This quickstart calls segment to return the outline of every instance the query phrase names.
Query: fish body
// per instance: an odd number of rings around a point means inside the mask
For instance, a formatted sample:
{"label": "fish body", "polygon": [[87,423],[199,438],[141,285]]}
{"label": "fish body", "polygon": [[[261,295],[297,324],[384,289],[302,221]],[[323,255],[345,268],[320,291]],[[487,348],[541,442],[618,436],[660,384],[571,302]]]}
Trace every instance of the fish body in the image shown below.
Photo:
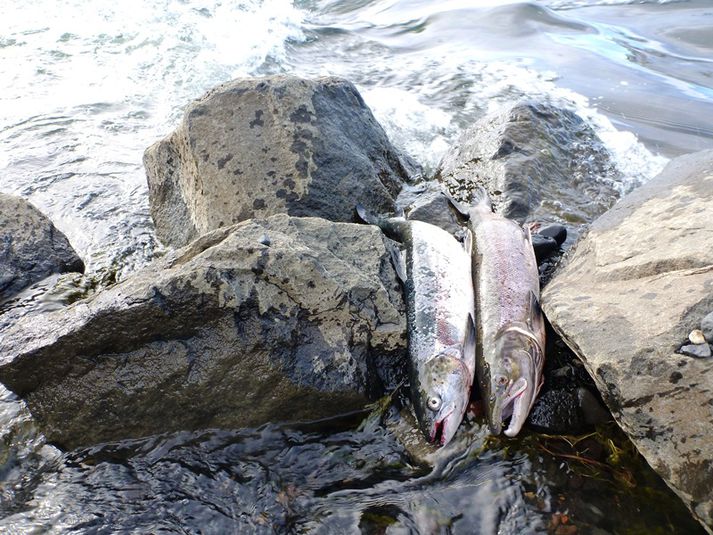
{"label": "fish body", "polygon": [[508,436],[516,436],[526,420],[542,384],[542,371],[544,363],[545,331],[544,320],[539,304],[539,273],[529,230],[508,219],[493,212],[488,194],[483,190],[476,195],[476,204],[467,210],[456,206],[469,217],[469,227],[474,234],[473,281],[475,292],[479,344],[476,357],[476,372],[482,396],[486,402],[490,429],[495,434],[501,434],[504,419],[511,417],[510,423],[504,433]]}
{"label": "fish body", "polygon": [[403,283],[407,312],[411,397],[419,424],[428,441],[445,445],[451,440],[462,420],[469,400],[475,373],[475,348],[474,295],[472,286],[471,263],[472,238],[469,230],[462,244],[447,232],[431,224],[399,218],[380,219],[372,217],[360,210],[360,216],[367,222],[378,225],[387,236],[403,244],[406,250],[396,256],[394,263]]}

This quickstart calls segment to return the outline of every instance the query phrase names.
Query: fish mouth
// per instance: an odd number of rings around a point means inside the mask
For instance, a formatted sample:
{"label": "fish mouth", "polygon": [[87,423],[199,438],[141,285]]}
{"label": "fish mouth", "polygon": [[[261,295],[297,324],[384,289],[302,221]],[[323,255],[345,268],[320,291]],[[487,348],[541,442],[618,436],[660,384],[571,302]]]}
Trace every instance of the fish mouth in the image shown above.
{"label": "fish mouth", "polygon": [[440,420],[436,420],[433,427],[430,438],[430,442],[439,444],[441,446],[445,445],[446,438],[445,431],[447,421],[454,411],[454,409],[450,409],[452,410],[442,418]]}
{"label": "fish mouth", "polygon": [[524,424],[529,411],[526,400],[532,397],[527,395],[529,383],[525,378],[519,378],[508,390],[506,395],[502,401],[496,400],[491,421],[491,431],[498,436],[502,430],[504,420],[510,417],[510,423],[504,432],[506,436],[513,437],[517,435]]}

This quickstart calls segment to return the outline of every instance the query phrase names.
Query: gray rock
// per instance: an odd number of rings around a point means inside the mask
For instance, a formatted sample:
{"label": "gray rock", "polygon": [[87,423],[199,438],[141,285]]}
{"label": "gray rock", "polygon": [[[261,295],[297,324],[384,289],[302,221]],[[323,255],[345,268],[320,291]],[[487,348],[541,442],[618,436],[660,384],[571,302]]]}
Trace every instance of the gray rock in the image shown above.
{"label": "gray rock", "polygon": [[405,186],[397,199],[397,204],[404,212],[408,219],[423,221],[438,226],[454,235],[462,230],[455,212],[448,199],[443,193],[443,187],[436,181],[426,181],[414,186]]}
{"label": "gray rock", "polygon": [[625,197],[594,223],[567,262],[543,291],[542,304],[548,318],[555,329],[584,362],[612,413],[649,463],[682,499],[709,531],[713,532],[713,442],[709,438],[713,425],[713,359],[694,359],[676,353],[688,334],[713,307],[713,219],[709,217],[713,210],[713,150],[674,159],[660,175]]}
{"label": "gray rock", "polygon": [[266,422],[315,420],[362,408],[366,402],[402,381],[406,346],[404,307],[400,289],[382,235],[377,227],[277,215],[264,220],[253,220],[214,231],[157,261],[114,286],[56,312],[44,314],[10,327],[0,335],[0,381],[24,399],[49,440],[67,448],[117,439],[185,429],[256,426]]}
{"label": "gray rock", "polygon": [[711,357],[712,354],[710,346],[706,343],[701,344],[688,344],[681,347],[681,353],[690,356],[700,358],[706,358]]}
{"label": "gray rock", "polygon": [[502,111],[485,116],[466,131],[457,145],[444,157],[437,176],[458,199],[467,201],[475,185],[483,186],[490,194],[497,212],[522,223],[526,221],[558,221],[575,227],[590,222],[605,211],[620,195],[614,184],[618,174],[605,147],[592,129],[574,112],[546,103],[527,102],[516,104]]}
{"label": "gray rock", "polygon": [[74,250],[65,236],[54,226],[52,222],[30,203],[19,197],[4,194],[0,194],[0,301],[7,299],[24,288],[52,274],[76,271],[84,272],[84,264]]}
{"label": "gray rock", "polygon": [[336,221],[352,221],[354,205],[358,202],[375,213],[393,212],[395,196],[416,166],[394,148],[353,85],[339,78],[322,78],[314,81],[286,76],[274,76],[265,78],[236,80],[217,87],[189,106],[181,124],[171,135],[148,148],[144,156],[150,195],[151,211],[160,239],[170,245],[181,246],[205,232],[251,218],[283,213],[299,216],[314,216]]}
{"label": "gray rock", "polygon": [[706,315],[701,322],[700,327],[707,341],[713,342],[713,312]]}

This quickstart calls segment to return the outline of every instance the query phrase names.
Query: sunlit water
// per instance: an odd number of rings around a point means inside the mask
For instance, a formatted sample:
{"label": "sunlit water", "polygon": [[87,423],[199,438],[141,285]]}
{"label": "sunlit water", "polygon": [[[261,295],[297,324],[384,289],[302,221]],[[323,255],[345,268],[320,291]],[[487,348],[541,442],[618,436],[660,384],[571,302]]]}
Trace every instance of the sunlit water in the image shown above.
{"label": "sunlit water", "polygon": [[[287,72],[303,76],[338,75],[354,81],[395,144],[409,153],[430,173],[461,131],[487,112],[522,98],[548,99],[574,109],[596,130],[617,163],[623,192],[655,175],[671,156],[713,147],[713,5],[708,1],[551,0],[527,3],[489,0],[312,1],[122,0],[3,0],[0,13],[0,191],[22,195],[41,208],[68,237],[94,274],[115,270],[120,279],[149,261],[160,249],[153,233],[141,156],[145,148],[175,127],[187,102],[218,83],[240,76]],[[559,494],[577,495],[579,517],[607,533],[618,532],[606,508],[635,511],[638,501],[627,502],[606,486],[571,489],[556,476],[569,470],[555,457],[502,448],[480,455],[478,439],[470,443],[468,455],[434,475],[413,463],[392,436],[381,428],[337,433],[269,427],[256,431],[184,434],[98,448],[91,451],[63,453],[45,444],[22,405],[6,393],[0,403],[3,442],[0,447],[0,524],[4,532],[162,532],[219,533],[261,531],[349,533],[355,530],[396,533],[446,531],[519,533],[546,529],[551,513],[575,504],[559,502]],[[662,517],[652,517],[650,526],[661,525]]]}

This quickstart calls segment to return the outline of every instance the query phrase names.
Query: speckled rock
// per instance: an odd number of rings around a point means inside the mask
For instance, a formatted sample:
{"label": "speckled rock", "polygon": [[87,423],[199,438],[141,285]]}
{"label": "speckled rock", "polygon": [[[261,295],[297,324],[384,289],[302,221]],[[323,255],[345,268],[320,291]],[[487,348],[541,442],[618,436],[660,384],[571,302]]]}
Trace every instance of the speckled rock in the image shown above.
{"label": "speckled rock", "polygon": [[150,195],[151,211],[160,239],[174,246],[181,246],[205,232],[251,218],[283,213],[298,216],[314,216],[336,221],[352,221],[354,205],[358,202],[375,213],[391,212],[403,182],[415,169],[413,163],[394,148],[353,85],[339,78],[323,78],[312,81],[289,76],[237,80],[219,86],[188,106],[182,123],[171,135],[148,148],[144,156]]}
{"label": "speckled rock", "polygon": [[4,194],[0,194],[0,302],[8,298],[24,288],[54,273],[84,272],[84,264],[72,247],[66,237],[56,228],[52,222],[30,203],[19,197]]}
{"label": "speckled rock", "polygon": [[624,198],[594,223],[567,262],[542,292],[542,305],[552,325],[583,361],[616,419],[651,465],[691,509],[696,517],[713,532],[713,367],[713,359],[692,358],[678,353],[689,333],[713,307],[713,193],[713,150],[674,159],[660,175]]}
{"label": "speckled rock", "polygon": [[264,220],[252,220],[208,233],[185,248],[172,252],[116,285],[59,311],[35,316],[0,333],[0,381],[23,398],[50,441],[69,448],[105,441],[185,429],[255,426],[268,422],[312,420],[358,409],[402,380],[406,345],[404,308],[399,285],[378,227],[276,215]]}
{"label": "speckled rock", "polygon": [[445,156],[436,175],[459,200],[468,200],[475,185],[486,187],[498,212],[521,223],[528,221],[556,221],[568,224],[572,235],[570,242],[575,238],[577,228],[602,214],[620,195],[614,184],[618,173],[605,147],[594,131],[575,112],[544,102],[523,102],[485,116],[464,133],[460,140]]}

